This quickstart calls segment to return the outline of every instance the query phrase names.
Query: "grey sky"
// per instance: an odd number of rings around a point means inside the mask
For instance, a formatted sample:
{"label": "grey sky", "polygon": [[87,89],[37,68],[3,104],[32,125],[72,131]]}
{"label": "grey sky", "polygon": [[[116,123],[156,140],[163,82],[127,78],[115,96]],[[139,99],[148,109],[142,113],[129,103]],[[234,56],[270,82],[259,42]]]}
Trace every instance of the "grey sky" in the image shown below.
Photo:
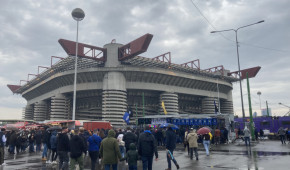
{"label": "grey sky", "polygon": [[[79,41],[85,43],[101,47],[115,38],[118,43],[125,44],[147,33],[154,35],[148,50],[142,56],[151,58],[170,51],[174,63],[181,64],[196,59],[200,59],[202,69],[222,65],[227,69],[234,71],[238,70],[234,31],[220,34],[211,34],[210,31],[236,28],[262,20],[266,22],[242,29],[238,32],[241,69],[257,66],[262,67],[256,78],[250,79],[253,110],[259,112],[259,100],[257,92],[261,91],[262,108],[265,108],[266,99],[273,113],[277,115],[284,115],[289,109],[277,104],[281,102],[290,106],[289,92],[290,76],[290,48],[290,0],[284,0],[195,0],[158,0],[146,0],[142,1],[130,0],[117,1],[107,0],[84,1],[78,0],[48,0],[44,1],[34,0],[10,1],[0,1],[0,118],[20,118],[26,102],[20,95],[14,95],[5,85],[10,84],[19,84],[19,80],[26,80],[28,73],[37,74],[37,66],[50,66],[50,56],[66,57],[66,54],[57,41],[61,38],[75,41],[76,33],[76,23],[71,16],[71,11],[78,7],[83,9],[86,14],[85,19],[80,22]],[[241,115],[239,84],[234,82],[233,98],[235,114]],[[244,98],[246,115],[248,115],[248,100],[245,94]],[[246,81],[243,81],[243,92],[247,95],[246,86]],[[194,4],[195,4],[206,18],[206,20],[200,13]]]}

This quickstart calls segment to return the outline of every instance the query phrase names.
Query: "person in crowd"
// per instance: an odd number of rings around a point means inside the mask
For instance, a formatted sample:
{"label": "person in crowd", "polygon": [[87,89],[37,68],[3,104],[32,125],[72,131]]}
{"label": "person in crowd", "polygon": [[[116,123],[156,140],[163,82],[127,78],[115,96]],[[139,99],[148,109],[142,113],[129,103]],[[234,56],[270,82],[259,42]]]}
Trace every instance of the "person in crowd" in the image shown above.
{"label": "person in crowd", "polygon": [[[157,139],[157,144],[158,146],[162,146],[162,142],[163,144],[162,139],[163,138],[162,135],[163,137],[162,131],[161,127],[160,129],[159,127],[156,133],[157,138],[156,141]],[[137,137],[137,136],[136,135],[136,137]]]}
{"label": "person in crowd", "polygon": [[102,140],[100,136],[98,136],[98,131],[96,128],[93,132],[93,135],[88,138],[89,147],[88,148],[89,154],[91,161],[91,170],[95,170],[96,166],[97,164],[98,166],[99,160],[98,162],[99,158],[99,153],[100,145]]}
{"label": "person in crowd", "polygon": [[24,131],[21,136],[21,152],[25,152],[25,151],[27,147],[27,139],[28,141],[26,133]]}
{"label": "person in crowd", "polygon": [[254,131],[255,136],[255,140],[258,141],[258,131],[256,127]]}
{"label": "person in crowd", "polygon": [[79,130],[79,135],[83,141],[83,143],[85,144],[85,148],[86,152],[88,150],[87,147],[88,149],[87,141],[90,135],[89,136],[88,131],[85,131],[85,130],[82,126]]}
{"label": "person in crowd", "polygon": [[210,152],[209,154],[210,140],[210,134],[208,133],[202,135],[203,140],[203,144],[206,152],[206,155],[209,156]]}
{"label": "person in crowd", "polygon": [[228,142],[228,132],[227,128],[224,127],[224,134],[223,132],[224,138],[224,143],[227,144],[228,144],[229,140]]}
{"label": "person in crowd", "polygon": [[215,145],[221,144],[220,143],[221,132],[219,128],[216,128],[215,130],[214,137]]}
{"label": "person in crowd", "polygon": [[123,139],[123,140],[125,143],[126,152],[130,151],[129,150],[129,147],[131,143],[134,143],[136,147],[137,141],[137,137],[131,130],[131,128],[127,128],[127,132],[124,134]]}
{"label": "person in crowd", "polygon": [[17,134],[16,143],[15,147],[16,145],[16,153],[19,154],[21,150],[21,132],[20,132],[18,133]]}
{"label": "person in crowd", "polygon": [[9,153],[11,154],[15,154],[15,148],[17,141],[17,135],[15,131],[13,130],[12,130],[9,143]]}
{"label": "person in crowd", "polygon": [[122,159],[121,154],[119,148],[117,139],[115,138],[116,134],[114,130],[110,129],[112,130],[109,130],[108,135],[103,141],[102,139],[100,150],[100,154],[103,159],[104,167],[105,165],[105,170],[110,170],[110,166],[111,168],[111,165],[113,170],[117,170],[118,159]]}
{"label": "person in crowd", "polygon": [[56,163],[57,153],[57,131],[55,130],[53,131],[52,131],[50,139],[50,145],[52,153],[51,156],[51,162],[55,164]]}
{"label": "person in crowd", "polygon": [[286,137],[289,145],[290,141],[290,131],[288,127],[286,130]]}
{"label": "person in crowd", "polygon": [[36,148],[36,152],[40,152],[41,150],[42,136],[41,130],[39,128],[37,131],[36,129],[35,140]]}
{"label": "person in crowd", "polygon": [[70,147],[69,138],[67,132],[68,134],[68,128],[66,127],[62,127],[62,129],[61,133],[58,134],[57,143],[57,151],[59,158],[59,169],[62,170],[66,170],[68,169],[68,165],[69,159],[68,152],[70,151]]}
{"label": "person in crowd", "polygon": [[6,139],[7,141],[5,134],[6,129],[5,128],[1,128],[0,135],[0,165],[4,165],[4,154],[5,156],[4,152],[5,154],[4,150]]}
{"label": "person in crowd", "polygon": [[278,134],[280,137],[281,142],[282,144],[286,144],[286,142],[285,138],[286,132],[283,127],[280,127],[278,130]]}
{"label": "person in crowd", "polygon": [[104,129],[100,129],[99,133],[99,137],[103,140],[105,137],[106,139],[105,130]]}
{"label": "person in crowd", "polygon": [[187,140],[189,144],[190,152],[190,157],[192,161],[193,157],[193,150],[195,153],[195,157],[197,161],[198,159],[198,151],[197,153],[198,144],[197,139],[198,141],[198,136],[195,129],[191,128],[190,131],[190,132],[187,136]]}
{"label": "person in crowd", "polygon": [[[173,152],[176,147],[176,134],[173,130],[172,127],[168,127],[166,133],[166,152],[168,152],[168,149],[170,151],[173,156]],[[167,154],[167,156],[168,168],[165,170],[171,170],[171,159],[169,154]],[[176,167],[177,165],[177,169],[179,169],[179,165],[177,163]]]}
{"label": "person in crowd", "polygon": [[50,154],[50,147],[51,149],[50,145],[50,141],[51,133],[50,134],[48,130],[47,132],[48,127],[46,126],[45,126],[43,131],[42,134],[43,134],[42,141],[43,147],[42,160],[44,161],[49,160],[49,156],[47,156],[47,155],[48,149]]}
{"label": "person in crowd", "polygon": [[126,160],[128,161],[129,169],[130,170],[137,170],[137,169],[138,153],[136,149],[136,147],[135,143],[130,143],[129,149],[126,154],[124,158],[120,159],[120,161]]}
{"label": "person in crowd", "polygon": [[259,134],[260,135],[260,139],[264,139],[264,132],[261,128]]}
{"label": "person in crowd", "polygon": [[82,154],[86,154],[86,150],[84,142],[82,138],[78,135],[79,131],[78,130],[74,130],[74,135],[72,137],[69,142],[70,148],[70,170],[75,170],[76,168],[75,164],[76,165],[77,164],[79,165],[79,169],[82,170],[84,169],[84,159],[82,155]]}
{"label": "person in crowd", "polygon": [[153,159],[153,155],[155,154],[156,162],[158,159],[158,153],[155,139],[150,130],[150,127],[147,125],[146,124],[144,132],[140,134],[138,142],[138,153],[141,157],[142,160],[143,170],[152,170]]}
{"label": "person in crowd", "polygon": [[250,137],[251,133],[249,129],[247,127],[246,125],[243,132],[244,134],[245,145],[248,146],[248,145],[251,146]]}
{"label": "person in crowd", "polygon": [[34,151],[34,145],[35,139],[34,134],[35,136],[34,132],[31,131],[29,137],[28,136],[29,146],[29,153],[35,152]]}
{"label": "person in crowd", "polygon": [[190,153],[189,148],[189,144],[187,140],[187,135],[189,134],[189,130],[188,128],[185,132],[184,137],[184,148],[186,149],[187,147],[188,156]]}
{"label": "person in crowd", "polygon": [[125,136],[121,133],[120,133],[117,138],[118,143],[121,155],[123,158],[125,155],[125,142],[123,140],[123,136]]}

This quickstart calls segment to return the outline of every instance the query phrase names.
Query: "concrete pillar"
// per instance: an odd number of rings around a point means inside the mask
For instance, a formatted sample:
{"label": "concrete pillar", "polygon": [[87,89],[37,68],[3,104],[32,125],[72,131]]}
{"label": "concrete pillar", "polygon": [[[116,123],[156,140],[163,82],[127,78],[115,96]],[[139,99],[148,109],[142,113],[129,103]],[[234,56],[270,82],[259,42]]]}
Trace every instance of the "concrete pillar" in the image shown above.
{"label": "concrete pillar", "polygon": [[50,120],[68,120],[69,118],[69,114],[68,110],[69,102],[65,95],[61,94],[58,94],[52,97],[51,98],[50,116]]}
{"label": "concrete pillar", "polygon": [[27,105],[27,106],[23,108],[23,119],[28,120],[33,120],[34,116],[34,109],[33,105]]}
{"label": "concrete pillar", "polygon": [[34,104],[34,121],[44,121],[46,119],[48,112],[47,103],[44,101],[40,101]]}
{"label": "concrete pillar", "polygon": [[[127,97],[126,84],[126,80],[124,76],[121,72],[110,72],[106,73],[103,79],[103,83],[102,104],[102,118],[103,120],[111,122],[112,125],[117,126],[121,126],[125,125],[123,118],[124,113],[127,111]],[[119,60],[118,61],[118,56],[119,50],[117,49],[123,45],[121,44],[112,43],[104,46],[107,50],[107,60],[105,64],[105,67],[117,67],[121,64]]]}
{"label": "concrete pillar", "polygon": [[222,100],[221,103],[221,113],[226,114],[234,114],[233,109],[233,102],[231,101],[226,100]]}
{"label": "concrete pillar", "polygon": [[215,101],[217,107],[220,105],[218,104],[219,102],[217,98],[210,97],[206,97],[202,99],[202,114],[215,114],[215,110],[214,101]]}
{"label": "concrete pillar", "polygon": [[167,112],[168,115],[175,115],[179,114],[178,105],[178,95],[174,93],[167,92],[163,92],[162,94],[161,92],[160,99],[160,107],[159,112],[162,114],[164,114],[164,111],[162,107],[162,101],[164,102],[165,108]]}

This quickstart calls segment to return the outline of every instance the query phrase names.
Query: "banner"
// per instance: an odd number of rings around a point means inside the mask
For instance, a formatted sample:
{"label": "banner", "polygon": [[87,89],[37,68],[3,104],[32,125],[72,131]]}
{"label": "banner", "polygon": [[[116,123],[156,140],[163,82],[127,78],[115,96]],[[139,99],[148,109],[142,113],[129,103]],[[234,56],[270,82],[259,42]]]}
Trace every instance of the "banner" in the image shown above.
{"label": "banner", "polygon": [[167,115],[167,110],[166,112],[164,101],[162,101],[162,107],[165,115]]}

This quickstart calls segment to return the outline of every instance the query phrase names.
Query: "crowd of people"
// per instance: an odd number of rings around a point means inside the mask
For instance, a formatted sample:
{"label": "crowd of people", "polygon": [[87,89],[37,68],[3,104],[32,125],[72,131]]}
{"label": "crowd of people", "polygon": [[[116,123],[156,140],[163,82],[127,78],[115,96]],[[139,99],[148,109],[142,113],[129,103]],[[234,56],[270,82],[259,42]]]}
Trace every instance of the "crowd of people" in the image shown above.
{"label": "crowd of people", "polygon": [[[167,170],[172,170],[171,162],[173,162],[178,170],[179,166],[173,157],[173,154],[177,143],[184,143],[191,161],[195,155],[195,160],[199,160],[198,151],[198,143],[203,144],[207,157],[210,153],[210,145],[218,145],[223,143],[227,144],[229,142],[228,137],[228,132],[226,128],[220,128],[210,129],[208,133],[197,134],[196,129],[190,128],[185,129],[183,128],[177,130],[172,127],[164,128],[152,128],[146,125],[144,130],[127,128],[127,129],[114,129],[109,130],[101,129],[97,129],[90,131],[81,128],[74,130],[70,130],[66,127],[55,129],[45,126],[41,128],[26,130],[15,130],[7,131],[2,127],[0,134],[0,165],[5,165],[4,160],[4,153],[7,149],[8,154],[18,154],[22,152],[37,153],[41,153],[42,160],[49,164],[58,164],[59,169],[75,169],[77,164],[82,170],[84,166],[84,157],[89,156],[91,164],[91,169],[94,170],[102,165],[105,170],[109,170],[112,166],[113,170],[117,169],[119,161],[126,161],[130,170],[137,170],[137,161],[141,159],[144,170],[152,170],[153,158],[158,161],[158,153],[157,146],[165,147],[167,155]],[[250,130],[246,128],[242,131],[236,129],[237,137],[243,136],[246,146],[250,145]],[[278,132],[283,145],[286,139],[290,139],[290,132],[280,127]],[[263,132],[258,133],[263,136]]]}

